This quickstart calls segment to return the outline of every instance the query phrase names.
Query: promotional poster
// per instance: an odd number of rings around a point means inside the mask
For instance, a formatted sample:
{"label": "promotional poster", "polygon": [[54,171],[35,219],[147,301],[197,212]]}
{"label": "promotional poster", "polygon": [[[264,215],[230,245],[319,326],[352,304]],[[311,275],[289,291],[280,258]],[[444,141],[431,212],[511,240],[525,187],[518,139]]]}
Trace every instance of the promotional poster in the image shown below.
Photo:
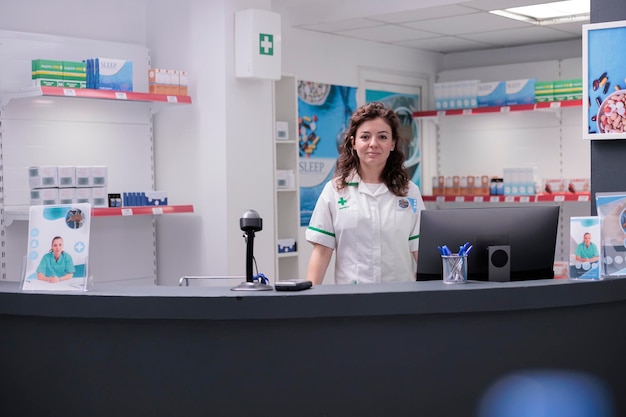
{"label": "promotional poster", "polygon": [[71,205],[41,206],[31,206],[29,214],[28,241],[25,270],[22,285],[22,290],[55,291],[86,291],[91,215],[91,204],[73,204]]}

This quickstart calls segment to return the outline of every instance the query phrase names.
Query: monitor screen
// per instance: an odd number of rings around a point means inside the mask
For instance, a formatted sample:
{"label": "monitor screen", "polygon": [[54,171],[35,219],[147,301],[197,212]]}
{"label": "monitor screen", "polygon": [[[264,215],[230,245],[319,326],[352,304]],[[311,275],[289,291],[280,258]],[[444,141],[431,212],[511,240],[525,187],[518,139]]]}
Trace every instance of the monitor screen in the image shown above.
{"label": "monitor screen", "polygon": [[559,216],[559,206],[537,206],[525,205],[517,207],[498,207],[424,210],[421,214],[420,227],[420,239],[417,264],[417,281],[442,279],[442,261],[438,246],[446,245],[455,254],[466,241],[474,246],[468,257],[468,280],[488,281],[488,246],[508,245],[510,253],[509,264],[511,281],[554,278],[553,268]]}

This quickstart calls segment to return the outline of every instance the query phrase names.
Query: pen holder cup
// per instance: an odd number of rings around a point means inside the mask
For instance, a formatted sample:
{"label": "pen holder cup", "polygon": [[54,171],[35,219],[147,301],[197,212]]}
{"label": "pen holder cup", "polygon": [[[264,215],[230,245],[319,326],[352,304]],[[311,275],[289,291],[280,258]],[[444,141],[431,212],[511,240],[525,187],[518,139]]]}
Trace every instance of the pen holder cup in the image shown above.
{"label": "pen holder cup", "polygon": [[451,255],[442,255],[443,278],[443,282],[447,284],[452,284],[467,283],[467,256],[461,256],[457,254],[453,254]]}

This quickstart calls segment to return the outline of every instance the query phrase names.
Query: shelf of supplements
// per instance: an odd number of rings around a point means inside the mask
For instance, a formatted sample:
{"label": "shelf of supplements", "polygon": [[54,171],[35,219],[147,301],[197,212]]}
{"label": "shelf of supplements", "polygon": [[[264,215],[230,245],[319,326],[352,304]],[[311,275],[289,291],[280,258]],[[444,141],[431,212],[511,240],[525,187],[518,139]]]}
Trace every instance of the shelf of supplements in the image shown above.
{"label": "shelf of supplements", "polygon": [[413,117],[417,119],[432,118],[443,116],[450,116],[473,115],[492,113],[505,113],[523,111],[537,111],[554,110],[569,107],[578,107],[582,106],[582,100],[568,100],[566,101],[538,102],[531,104],[526,104],[503,106],[495,106],[459,109],[439,110],[431,110],[414,112]]}
{"label": "shelf of supplements", "polygon": [[138,92],[128,92],[109,90],[103,90],[76,88],[52,87],[41,86],[26,89],[5,91],[0,92],[0,97],[4,104],[12,99],[43,96],[65,97],[93,99],[157,103],[186,104],[192,104],[191,96],[168,95]]}
{"label": "shelf of supplements", "polygon": [[519,195],[453,195],[437,196],[427,195],[422,197],[425,202],[454,202],[477,203],[524,203],[547,202],[563,202],[567,201],[586,202],[590,201],[590,193],[554,193],[556,194]]}
{"label": "shelf of supplements", "polygon": [[[92,208],[92,213],[93,217],[133,216],[154,215],[164,215],[188,213],[193,213],[194,209],[193,205],[169,205],[165,206],[144,206],[122,207],[98,207]],[[6,206],[4,212],[6,226],[10,226],[15,221],[28,221],[30,206]]]}

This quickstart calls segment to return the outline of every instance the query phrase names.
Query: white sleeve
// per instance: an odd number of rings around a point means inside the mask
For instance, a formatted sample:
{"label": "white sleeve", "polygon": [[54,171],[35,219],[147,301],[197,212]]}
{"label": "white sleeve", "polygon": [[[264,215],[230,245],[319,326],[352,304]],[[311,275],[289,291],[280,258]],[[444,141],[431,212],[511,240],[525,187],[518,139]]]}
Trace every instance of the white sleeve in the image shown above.
{"label": "white sleeve", "polygon": [[306,240],[312,243],[317,243],[335,250],[336,246],[335,230],[333,221],[334,215],[333,211],[334,209],[333,201],[335,192],[331,181],[326,184],[318,198],[305,234]]}

